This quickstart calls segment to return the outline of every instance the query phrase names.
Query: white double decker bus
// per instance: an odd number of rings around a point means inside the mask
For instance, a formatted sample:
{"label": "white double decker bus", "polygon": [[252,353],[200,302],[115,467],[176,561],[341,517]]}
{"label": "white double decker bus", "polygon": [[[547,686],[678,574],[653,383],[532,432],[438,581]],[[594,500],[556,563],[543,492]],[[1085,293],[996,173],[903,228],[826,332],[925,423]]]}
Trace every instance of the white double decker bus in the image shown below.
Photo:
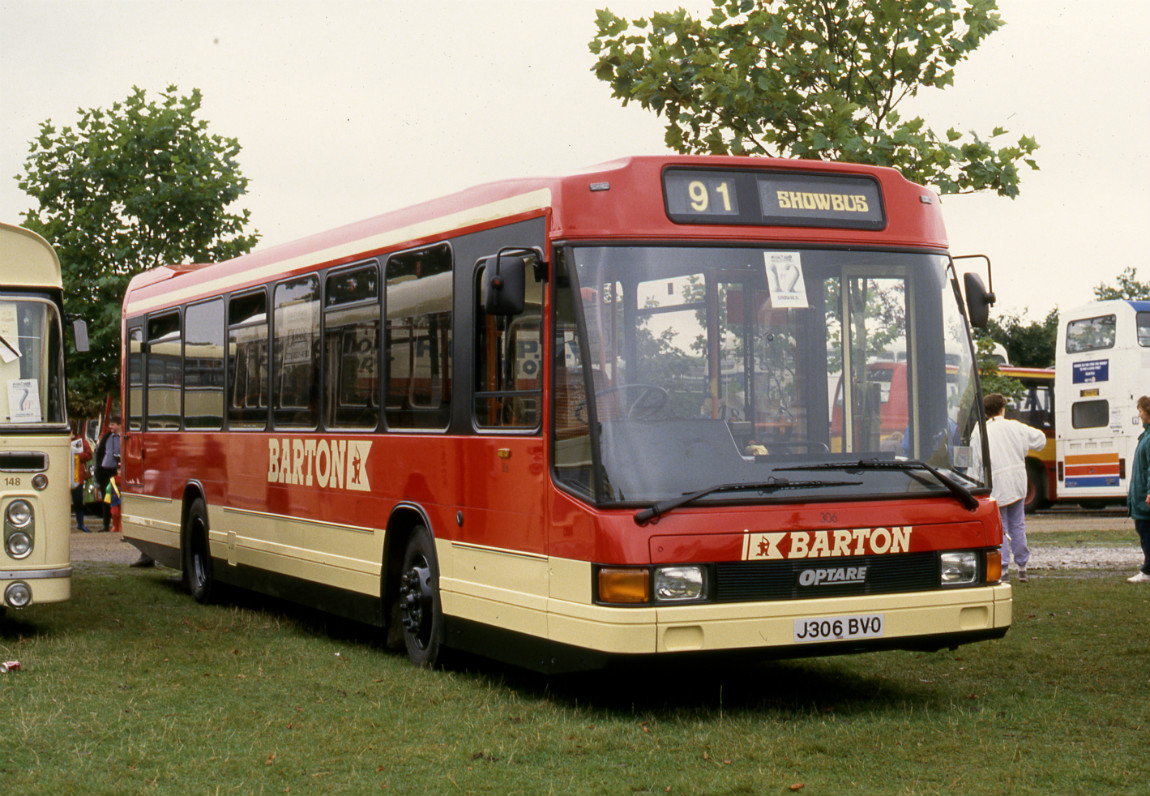
{"label": "white double decker bus", "polygon": [[1090,303],[1065,312],[1059,326],[1056,359],[1056,446],[1058,489],[1059,499],[1094,505],[1125,501],[1133,450],[1142,427],[1135,405],[1139,396],[1150,393],[1150,301],[1109,300]]}

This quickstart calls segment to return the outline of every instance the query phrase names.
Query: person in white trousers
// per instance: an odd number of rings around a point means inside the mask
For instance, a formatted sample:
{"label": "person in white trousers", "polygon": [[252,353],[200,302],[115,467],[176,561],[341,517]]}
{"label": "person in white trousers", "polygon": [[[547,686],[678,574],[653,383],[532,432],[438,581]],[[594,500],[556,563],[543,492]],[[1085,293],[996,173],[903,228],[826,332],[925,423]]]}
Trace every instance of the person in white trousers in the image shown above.
{"label": "person in white trousers", "polygon": [[1003,580],[1009,580],[1009,570],[1012,559],[1017,568],[1019,582],[1028,582],[1027,565],[1031,555],[1026,540],[1024,502],[1027,489],[1026,455],[1030,450],[1039,451],[1047,444],[1044,433],[1021,422],[1005,418],[1006,400],[1002,394],[993,393],[984,397],[992,481],[992,496],[998,503],[1003,529],[1003,540],[1001,548]]}

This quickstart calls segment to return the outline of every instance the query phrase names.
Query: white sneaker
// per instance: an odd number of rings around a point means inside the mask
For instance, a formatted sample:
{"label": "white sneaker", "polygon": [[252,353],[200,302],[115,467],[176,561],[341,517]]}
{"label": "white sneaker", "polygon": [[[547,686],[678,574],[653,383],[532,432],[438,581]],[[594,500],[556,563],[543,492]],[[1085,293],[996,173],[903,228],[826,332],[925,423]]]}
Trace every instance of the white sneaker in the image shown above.
{"label": "white sneaker", "polygon": [[1150,582],[1150,576],[1140,571],[1133,576],[1126,579],[1128,583],[1145,583]]}

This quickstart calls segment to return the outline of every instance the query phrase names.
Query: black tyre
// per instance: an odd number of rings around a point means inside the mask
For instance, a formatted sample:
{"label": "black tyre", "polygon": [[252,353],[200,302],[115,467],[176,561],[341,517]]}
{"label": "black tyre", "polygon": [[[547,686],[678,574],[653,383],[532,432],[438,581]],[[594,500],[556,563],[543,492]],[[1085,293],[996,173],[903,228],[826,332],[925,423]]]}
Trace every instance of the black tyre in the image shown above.
{"label": "black tyre", "polygon": [[1046,508],[1049,502],[1047,496],[1046,474],[1043,465],[1029,460],[1026,464],[1027,476],[1027,489],[1024,501],[1024,510],[1029,513],[1035,510]]}
{"label": "black tyre", "polygon": [[399,614],[404,642],[410,660],[417,666],[430,668],[442,665],[445,659],[445,650],[442,642],[444,623],[438,586],[439,575],[433,539],[426,527],[417,525],[408,541],[404,554],[398,589]]}
{"label": "black tyre", "polygon": [[202,603],[211,603],[219,592],[212,573],[212,563],[208,541],[209,529],[207,511],[203,499],[197,498],[190,506],[183,535],[184,543],[182,554],[183,560],[183,576],[186,587],[196,601]]}

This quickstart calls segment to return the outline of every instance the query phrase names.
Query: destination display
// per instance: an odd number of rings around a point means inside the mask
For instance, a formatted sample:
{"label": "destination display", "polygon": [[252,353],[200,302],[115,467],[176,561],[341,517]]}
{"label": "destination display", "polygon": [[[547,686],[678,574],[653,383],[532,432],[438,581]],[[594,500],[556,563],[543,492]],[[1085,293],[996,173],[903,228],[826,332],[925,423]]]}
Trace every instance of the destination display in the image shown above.
{"label": "destination display", "polygon": [[663,172],[664,198],[668,217],[677,224],[702,224],[821,227],[878,230],[885,228],[885,215],[879,183],[871,177],[835,174],[809,174],[670,168]]}

